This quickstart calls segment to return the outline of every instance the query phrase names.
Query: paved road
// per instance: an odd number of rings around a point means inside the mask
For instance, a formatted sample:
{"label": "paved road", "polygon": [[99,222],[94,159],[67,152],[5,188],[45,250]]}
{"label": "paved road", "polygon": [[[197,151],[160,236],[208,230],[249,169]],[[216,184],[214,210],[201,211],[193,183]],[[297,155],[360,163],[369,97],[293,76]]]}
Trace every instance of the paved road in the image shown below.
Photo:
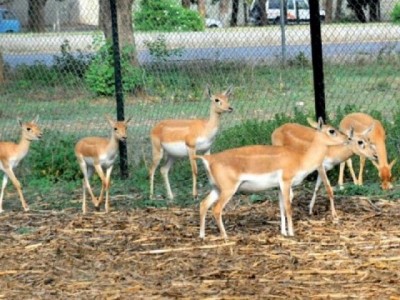
{"label": "paved road", "polygon": [[[258,60],[262,59],[269,60],[279,58],[282,52],[281,43],[281,34],[279,26],[270,26],[266,27],[250,27],[233,29],[211,30],[206,32],[172,33],[162,33],[169,48],[183,48],[182,56],[170,58],[176,60]],[[326,58],[333,58],[361,54],[375,54],[381,51],[400,51],[400,27],[390,24],[373,24],[322,25],[323,52]],[[100,35],[95,33],[89,34],[54,33],[41,35],[11,35],[3,36],[0,42],[5,61],[13,66],[23,63],[32,64],[36,61],[41,61],[47,64],[52,64],[54,55],[59,55],[60,45],[67,39],[73,52],[79,49],[86,53],[93,53],[93,40]],[[309,57],[311,52],[309,28],[306,24],[301,26],[288,26],[286,30],[286,52],[288,57],[292,57],[302,52]],[[147,49],[146,41],[155,41],[161,33],[136,33],[135,37],[139,60],[143,64],[153,60]]]}

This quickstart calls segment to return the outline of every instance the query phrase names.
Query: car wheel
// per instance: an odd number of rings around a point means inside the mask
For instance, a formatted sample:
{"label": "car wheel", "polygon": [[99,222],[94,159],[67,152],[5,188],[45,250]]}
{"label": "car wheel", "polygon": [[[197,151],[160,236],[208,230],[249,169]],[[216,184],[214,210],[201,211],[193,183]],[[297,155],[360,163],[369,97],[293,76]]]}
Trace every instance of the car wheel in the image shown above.
{"label": "car wheel", "polygon": [[274,19],[273,22],[274,25],[279,25],[280,23],[280,17],[278,17]]}
{"label": "car wheel", "polygon": [[208,27],[210,28],[217,28],[219,27],[215,24],[213,24]]}

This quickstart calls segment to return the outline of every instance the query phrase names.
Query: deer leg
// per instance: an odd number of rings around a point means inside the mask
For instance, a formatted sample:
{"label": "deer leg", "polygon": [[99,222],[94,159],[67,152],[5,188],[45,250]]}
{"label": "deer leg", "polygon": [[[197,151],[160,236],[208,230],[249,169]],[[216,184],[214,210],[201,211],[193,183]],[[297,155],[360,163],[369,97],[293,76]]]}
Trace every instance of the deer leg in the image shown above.
{"label": "deer leg", "polygon": [[172,192],[169,180],[169,171],[176,159],[168,155],[166,164],[162,167],[161,166],[161,170],[160,170],[163,177],[165,186],[167,191],[168,197],[171,200],[173,200],[174,196]]}
{"label": "deer leg", "polygon": [[96,207],[97,208],[102,203],[103,199],[103,195],[105,190],[106,190],[107,182],[104,172],[100,164],[95,162],[94,167],[96,171],[96,172],[101,180],[102,184],[101,190],[100,193]]}
{"label": "deer leg", "polygon": [[86,163],[83,159],[77,159],[79,160],[79,164],[84,177],[83,180],[83,191],[82,210],[83,214],[87,213],[86,212],[86,189],[87,189],[90,195],[95,206],[97,206],[97,200],[93,193],[93,192],[90,185],[89,179],[92,174],[92,172],[91,167],[88,167]]}
{"label": "deer leg", "polygon": [[[283,181],[280,185],[280,197],[281,219],[281,231],[282,235],[287,236],[294,236],[293,224],[292,215],[292,209],[290,200],[291,188],[290,183],[288,182]],[[286,234],[286,228],[284,227],[285,223],[285,218],[286,216],[287,225],[288,229]],[[282,214],[282,209],[284,212],[284,214]],[[283,216],[283,221],[282,219]]]}
{"label": "deer leg", "polygon": [[150,198],[152,198],[154,193],[154,178],[155,172],[163,156],[163,149],[159,143],[156,143],[156,141],[152,141],[152,164],[149,172],[150,182]]}
{"label": "deer leg", "polygon": [[192,171],[192,181],[193,179],[192,194],[194,199],[197,199],[198,194],[197,189],[197,175],[198,171],[197,167],[197,163],[194,157],[196,153],[196,149],[194,148],[188,147],[189,158]]}
{"label": "deer leg", "polygon": [[345,166],[345,162],[341,162],[343,163],[340,163],[340,168],[339,173],[338,184],[340,189],[343,189],[344,173]]}
{"label": "deer leg", "polygon": [[0,213],[3,212],[3,208],[2,204],[3,204],[4,191],[8,181],[8,178],[6,174],[4,174],[3,177],[2,185],[1,189],[0,198]]}
{"label": "deer leg", "polygon": [[318,169],[318,174],[319,172],[318,178],[322,179],[330,202],[330,206],[331,214],[333,219],[337,219],[337,214],[335,209],[334,198],[333,190],[331,186],[330,182],[327,176],[325,168],[322,166],[321,165]]}
{"label": "deer leg", "polygon": [[352,162],[352,160],[350,157],[347,161],[346,159],[346,163],[348,167],[353,180],[354,185],[358,185],[358,180],[355,174]]}
{"label": "deer leg", "polygon": [[317,193],[322,182],[320,173],[318,175],[312,198],[309,205],[309,215],[312,215],[313,213],[313,207],[314,207],[317,195]]}
{"label": "deer leg", "polygon": [[224,208],[229,201],[235,193],[237,189],[237,187],[231,187],[226,189],[222,188],[221,189],[219,197],[213,209],[213,214],[221,235],[224,239],[227,239],[227,235],[225,229],[222,218],[222,212]]}
{"label": "deer leg", "polygon": [[4,171],[5,173],[11,181],[16,189],[17,189],[21,203],[24,209],[24,211],[29,211],[29,208],[24,198],[22,191],[21,185],[17,178],[16,178],[14,173],[12,169],[10,168],[5,168]]}
{"label": "deer leg", "polygon": [[218,190],[214,187],[210,193],[208,195],[200,204],[200,238],[204,240],[205,234],[205,223],[206,215],[208,210],[215,202],[218,199],[219,195]]}
{"label": "deer leg", "polygon": [[113,167],[114,166],[110,166],[106,171],[106,196],[105,209],[106,213],[108,213],[110,209],[109,194],[110,184],[111,186],[110,178]]}
{"label": "deer leg", "polygon": [[365,165],[366,159],[365,157],[361,156],[360,157],[360,167],[359,172],[358,185],[363,185],[363,173]]}

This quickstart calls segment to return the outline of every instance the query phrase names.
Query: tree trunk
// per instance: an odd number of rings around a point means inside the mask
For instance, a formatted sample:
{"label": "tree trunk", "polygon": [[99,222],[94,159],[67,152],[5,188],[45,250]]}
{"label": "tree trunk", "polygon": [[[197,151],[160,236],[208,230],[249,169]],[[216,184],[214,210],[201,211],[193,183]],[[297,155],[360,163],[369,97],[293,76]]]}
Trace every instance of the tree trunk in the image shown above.
{"label": "tree trunk", "polygon": [[219,18],[223,25],[223,27],[227,27],[229,25],[230,19],[230,5],[231,0],[220,0],[219,5]]}
{"label": "tree trunk", "polygon": [[233,27],[237,26],[239,24],[237,24],[239,8],[239,0],[233,0],[232,3],[232,15],[230,25]]}
{"label": "tree trunk", "polygon": [[380,21],[380,1],[378,0],[370,0],[369,4],[370,20],[371,21],[373,22]]}
{"label": "tree trunk", "polygon": [[[120,0],[116,1],[117,7],[118,25],[119,43],[120,49],[126,46],[131,46],[135,48],[135,43],[132,20],[132,7],[135,0]],[[100,0],[99,25],[105,36],[106,40],[112,41],[112,26],[111,21],[110,0]],[[133,65],[138,65],[136,50],[132,54],[130,60]]]}
{"label": "tree trunk", "polygon": [[335,15],[334,19],[335,21],[340,20],[342,19],[343,13],[342,7],[343,5],[343,0],[337,0],[336,7]]}
{"label": "tree trunk", "polygon": [[260,10],[261,14],[260,19],[260,25],[263,26],[267,25],[268,23],[267,12],[266,8],[266,4],[267,0],[259,0],[260,6]]}
{"label": "tree trunk", "polygon": [[325,7],[326,16],[325,17],[325,22],[327,23],[331,23],[333,19],[333,0],[326,0]]}
{"label": "tree trunk", "polygon": [[30,31],[37,32],[44,32],[45,30],[45,10],[44,10],[47,0],[29,0],[28,7],[28,28]]}
{"label": "tree trunk", "polygon": [[182,5],[184,8],[188,8],[189,10],[191,3],[191,1],[189,0],[181,0]]}
{"label": "tree trunk", "polygon": [[203,19],[206,17],[206,0],[198,0],[198,11],[200,15]]}
{"label": "tree trunk", "polygon": [[0,50],[0,87],[1,85],[0,89],[2,87],[5,81],[4,66],[4,62],[2,53]]}

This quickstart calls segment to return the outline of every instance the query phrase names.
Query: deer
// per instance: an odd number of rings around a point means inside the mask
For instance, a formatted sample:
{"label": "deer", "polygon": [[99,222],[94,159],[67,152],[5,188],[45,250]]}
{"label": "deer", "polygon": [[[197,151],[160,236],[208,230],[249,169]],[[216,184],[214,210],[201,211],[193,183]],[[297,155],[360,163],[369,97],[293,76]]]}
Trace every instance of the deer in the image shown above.
{"label": "deer", "polygon": [[[388,190],[393,188],[392,181],[392,175],[391,170],[396,161],[396,159],[389,163],[388,162],[386,147],[385,142],[386,136],[384,128],[380,121],[373,118],[369,115],[364,113],[356,112],[357,113],[352,113],[344,117],[341,121],[339,125],[340,130],[346,131],[351,127],[353,127],[356,134],[364,131],[368,128],[372,126],[372,130],[367,135],[370,142],[376,147],[377,157],[377,162],[372,160],[373,165],[377,168],[381,182],[381,188],[384,190]],[[366,160],[365,156],[360,156],[360,167],[358,177],[356,181],[358,185],[363,185],[363,173]],[[339,182],[343,183],[345,164],[341,163],[339,178]],[[348,165],[350,172],[355,173],[351,163]]]}
{"label": "deer", "polygon": [[309,124],[317,131],[307,151],[300,151],[288,146],[260,145],[253,145],[230,149],[215,154],[203,155],[196,155],[195,159],[200,159],[205,167],[211,186],[211,191],[202,201],[200,205],[200,238],[205,239],[205,220],[208,209],[214,204],[213,213],[222,238],[227,239],[227,237],[222,218],[222,210],[237,191],[250,192],[260,192],[275,187],[279,187],[279,202],[281,222],[281,235],[286,236],[294,236],[291,204],[293,196],[292,187],[300,184],[306,176],[320,167],[328,149],[328,146],[339,145],[347,142],[347,138],[336,129],[329,125],[325,125],[321,117],[317,122],[308,119]]}
{"label": "deer", "polygon": [[[351,156],[355,154],[365,157],[372,160],[376,160],[377,156],[375,148],[369,141],[367,136],[373,128],[373,126],[371,126],[359,134],[354,134],[354,130],[351,126],[346,134],[348,137],[348,144],[329,146],[325,157],[323,160],[322,165],[318,169],[318,175],[313,195],[309,207],[309,214],[312,215],[317,195],[321,182],[323,182],[330,202],[331,213],[333,220],[338,218],[335,208],[333,190],[326,173],[342,162],[349,162]],[[292,123],[287,123],[274,130],[271,137],[272,143],[273,145],[282,146],[287,146],[295,148],[298,150],[307,151],[316,133],[312,128],[298,124]],[[356,175],[352,173],[354,180]],[[342,183],[338,182],[340,186]]]}
{"label": "deer", "polygon": [[[119,142],[125,142],[127,139],[127,126],[131,118],[130,118],[125,121],[115,121],[106,115],[105,117],[111,129],[111,134],[109,138],[93,136],[83,138],[78,141],[75,146],[75,153],[78,163],[83,174],[83,190],[82,211],[85,215],[87,211],[86,200],[86,188],[88,192],[97,211],[100,205],[103,201],[104,193],[105,191],[105,212],[108,213],[110,209],[109,195],[110,183],[110,178],[114,163],[118,153],[119,146]],[[98,199],[95,196],[90,185],[89,179],[93,175],[94,169],[101,180],[102,184],[101,190]]]}
{"label": "deer", "polygon": [[30,122],[23,123],[18,117],[17,121],[21,129],[21,137],[19,143],[4,141],[0,141],[0,169],[4,172],[0,196],[0,213],[3,212],[3,202],[4,192],[9,178],[11,181],[18,193],[20,201],[25,212],[29,211],[29,207],[24,197],[21,184],[15,175],[13,169],[15,169],[23,158],[27,155],[32,141],[40,140],[42,137],[42,131],[38,124],[37,124],[39,117],[37,116]]}
{"label": "deer", "polygon": [[193,198],[196,199],[198,194],[197,189],[197,173],[198,171],[196,162],[194,158],[197,152],[203,152],[208,154],[219,130],[221,115],[228,112],[232,112],[234,108],[230,107],[229,98],[232,94],[233,86],[228,87],[223,93],[212,94],[209,86],[207,86],[207,92],[208,96],[211,101],[210,108],[210,115],[208,119],[169,119],[161,121],[155,125],[151,131],[152,160],[152,164],[149,171],[150,185],[150,196],[152,199],[154,192],[154,178],[155,172],[164,154],[166,158],[166,164],[160,168],[168,198],[173,201],[174,196],[172,192],[169,180],[169,172],[177,158],[189,157],[192,174],[192,190]]}

